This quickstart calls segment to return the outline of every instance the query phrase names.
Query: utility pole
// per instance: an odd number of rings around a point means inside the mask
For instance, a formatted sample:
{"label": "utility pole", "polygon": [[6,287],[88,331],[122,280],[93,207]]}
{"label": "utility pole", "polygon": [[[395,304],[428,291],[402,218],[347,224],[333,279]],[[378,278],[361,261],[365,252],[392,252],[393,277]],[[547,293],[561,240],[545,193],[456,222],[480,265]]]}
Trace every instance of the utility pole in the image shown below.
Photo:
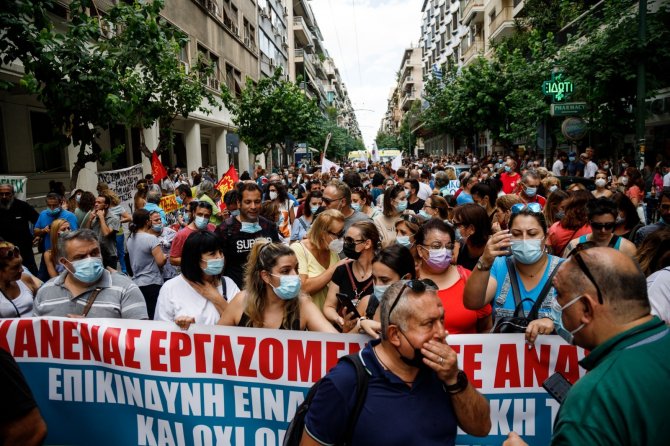
{"label": "utility pole", "polygon": [[645,142],[645,110],[646,84],[645,80],[646,72],[645,68],[646,56],[646,26],[647,0],[639,0],[638,27],[638,54],[641,54],[641,59],[638,63],[637,78],[637,98],[636,121],[636,140],[637,144],[636,159],[636,164],[641,171],[644,166]]}

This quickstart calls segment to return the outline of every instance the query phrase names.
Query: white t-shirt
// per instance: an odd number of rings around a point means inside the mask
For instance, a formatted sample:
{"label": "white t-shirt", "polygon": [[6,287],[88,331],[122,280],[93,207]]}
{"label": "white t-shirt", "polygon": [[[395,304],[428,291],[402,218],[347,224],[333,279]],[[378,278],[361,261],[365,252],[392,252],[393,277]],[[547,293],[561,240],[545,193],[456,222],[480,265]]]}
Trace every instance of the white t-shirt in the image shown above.
{"label": "white t-shirt", "polygon": [[597,164],[592,161],[588,161],[585,167],[584,172],[584,178],[592,178],[596,176],[597,170],[598,169]]}
{"label": "white t-shirt", "polygon": [[670,323],[670,267],[665,268],[655,272],[647,278],[648,295],[651,308],[651,314],[656,315],[666,323]]}
{"label": "white t-shirt", "polygon": [[424,201],[429,197],[432,195],[432,190],[428,184],[421,182],[419,182],[419,190],[417,194],[418,198],[424,200]]}
{"label": "white t-shirt", "polygon": [[670,187],[670,172],[663,177],[663,187]]}
{"label": "white t-shirt", "polygon": [[[187,316],[194,317],[197,324],[216,325],[220,319],[220,315],[215,306],[208,300],[194,290],[185,279],[182,274],[166,282],[162,287],[159,294],[154,317],[154,320],[159,320],[173,322],[177,316]],[[226,300],[230,301],[240,290],[232,279],[225,276],[221,278],[226,282]],[[222,292],[222,287],[220,284],[217,291]]]}
{"label": "white t-shirt", "polygon": [[552,173],[556,176],[560,176],[562,175],[561,171],[564,170],[564,163],[559,159],[557,159],[554,163],[552,167]]}

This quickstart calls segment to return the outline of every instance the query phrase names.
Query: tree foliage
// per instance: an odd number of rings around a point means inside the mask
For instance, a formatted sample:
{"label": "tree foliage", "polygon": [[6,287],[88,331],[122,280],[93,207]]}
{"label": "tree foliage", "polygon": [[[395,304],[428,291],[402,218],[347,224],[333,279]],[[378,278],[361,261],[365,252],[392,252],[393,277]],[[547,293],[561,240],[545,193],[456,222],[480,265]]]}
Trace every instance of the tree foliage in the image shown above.
{"label": "tree foliage", "polygon": [[400,148],[401,146],[398,136],[394,134],[385,132],[379,131],[376,136],[375,141],[377,148]]}
{"label": "tree foliage", "polygon": [[272,149],[279,147],[285,154],[288,148],[288,141],[301,142],[311,140],[324,131],[320,127],[323,119],[316,103],[307,98],[304,93],[297,85],[282,79],[281,72],[278,68],[272,77],[262,79],[256,83],[248,78],[244,89],[239,97],[234,98],[229,94],[224,95],[224,101],[233,114],[233,122],[238,128],[238,133],[241,139],[245,141],[254,157],[261,154],[267,155]]}
{"label": "tree foliage", "polygon": [[0,43],[3,64],[19,59],[26,70],[19,84],[27,93],[35,94],[45,107],[58,137],[54,144],[62,148],[69,143],[80,148],[72,171],[71,186],[75,187],[79,171],[89,162],[106,161],[106,155],[99,142],[101,132],[118,123],[131,127],[147,128],[158,121],[161,131],[160,144],[154,148],[141,147],[143,153],[149,157],[152,149],[163,151],[172,143],[170,125],[179,116],[185,117],[196,109],[206,114],[219,105],[216,97],[201,81],[211,74],[211,69],[201,62],[194,63],[188,74],[179,66],[179,49],[187,43],[187,36],[168,24],[160,15],[165,0],[154,0],[150,2],[119,2],[103,17],[92,0],[74,0],[69,3],[70,20],[63,31],[56,27],[47,14],[55,5],[54,0],[16,0],[3,2],[0,21],[3,37]]}

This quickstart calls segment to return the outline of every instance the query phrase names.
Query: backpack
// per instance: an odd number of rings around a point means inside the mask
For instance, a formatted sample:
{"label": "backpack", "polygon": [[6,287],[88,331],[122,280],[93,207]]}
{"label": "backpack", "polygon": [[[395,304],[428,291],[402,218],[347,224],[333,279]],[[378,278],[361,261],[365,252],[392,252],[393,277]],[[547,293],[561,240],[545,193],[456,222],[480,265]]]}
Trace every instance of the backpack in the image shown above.
{"label": "backpack", "polygon": [[[355,406],[349,417],[343,438],[343,442],[337,444],[345,445],[350,444],[354,429],[359,415],[361,411],[366,398],[369,376],[366,370],[359,353],[342,356],[339,361],[344,361],[352,363],[356,369],[357,381],[357,394]],[[283,446],[297,446],[300,444],[304,429],[306,415],[323,379],[322,377],[309,390],[304,400],[298,407],[295,414],[286,431],[283,442]]]}

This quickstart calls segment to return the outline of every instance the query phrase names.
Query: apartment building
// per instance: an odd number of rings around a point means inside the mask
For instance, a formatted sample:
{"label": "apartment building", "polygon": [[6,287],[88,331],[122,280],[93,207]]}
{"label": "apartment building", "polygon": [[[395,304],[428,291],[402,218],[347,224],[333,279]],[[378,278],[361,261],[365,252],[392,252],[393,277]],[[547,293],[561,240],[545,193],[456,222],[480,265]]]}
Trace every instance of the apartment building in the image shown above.
{"label": "apartment building", "polygon": [[292,23],[288,7],[286,6],[287,0],[257,0],[258,4],[258,35],[260,54],[259,61],[260,77],[271,77],[277,69],[281,69],[286,80],[291,80],[291,71],[289,67],[289,51],[292,46],[290,40],[292,36]]}
{"label": "apartment building", "polygon": [[462,22],[467,29],[467,36],[462,40],[461,55],[461,60],[464,66],[469,64],[478,56],[491,57],[493,44],[514,33],[514,20],[521,15],[524,4],[523,0],[461,0]]}

